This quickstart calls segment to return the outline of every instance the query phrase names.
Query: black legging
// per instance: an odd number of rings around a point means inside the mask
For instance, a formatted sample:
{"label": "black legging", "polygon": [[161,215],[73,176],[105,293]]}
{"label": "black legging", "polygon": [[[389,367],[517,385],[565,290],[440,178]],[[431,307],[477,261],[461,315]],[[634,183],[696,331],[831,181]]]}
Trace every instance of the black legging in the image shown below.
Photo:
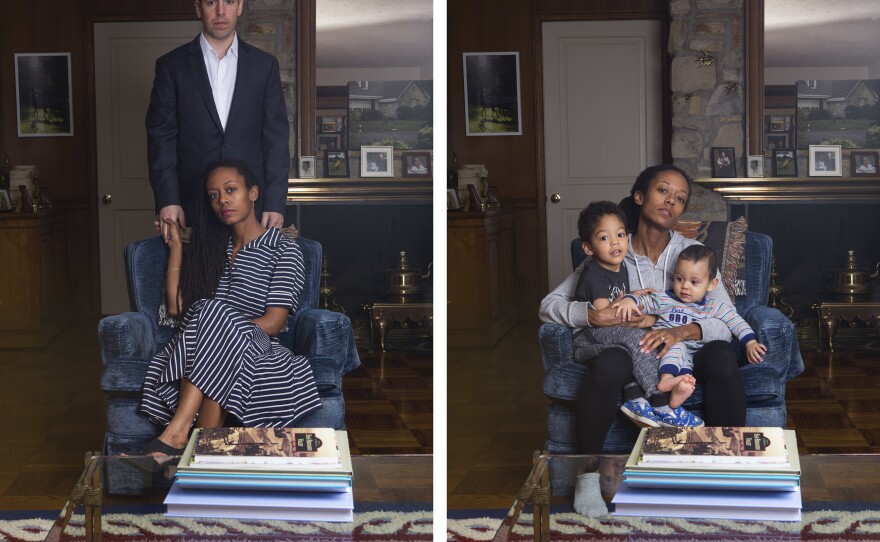
{"label": "black legging", "polygon": [[[590,454],[601,453],[607,433],[614,420],[618,395],[622,387],[633,379],[632,360],[622,348],[607,348],[587,363],[590,372],[579,390],[576,402],[576,428],[579,453]],[[703,412],[707,425],[720,426],[745,426],[745,393],[734,350],[728,342],[719,340],[706,343],[694,356],[694,376],[703,387]]]}

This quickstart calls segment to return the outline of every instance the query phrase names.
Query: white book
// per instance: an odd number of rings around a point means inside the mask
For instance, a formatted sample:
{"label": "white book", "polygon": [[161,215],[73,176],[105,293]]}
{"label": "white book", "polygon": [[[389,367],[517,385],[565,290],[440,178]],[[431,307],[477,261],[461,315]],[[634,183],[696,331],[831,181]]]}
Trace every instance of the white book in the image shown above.
{"label": "white book", "polygon": [[705,490],[643,489],[632,488],[625,484],[621,484],[612,502],[616,506],[613,515],[624,516],[646,516],[696,518],[759,520],[788,521],[800,521],[802,504],[800,488],[790,491],[751,491]]}
{"label": "white book", "polygon": [[339,492],[292,492],[270,491],[240,491],[193,489],[183,489],[175,481],[164,502],[167,516],[187,517],[254,519],[270,519],[304,521],[353,522],[353,495],[351,491]]}

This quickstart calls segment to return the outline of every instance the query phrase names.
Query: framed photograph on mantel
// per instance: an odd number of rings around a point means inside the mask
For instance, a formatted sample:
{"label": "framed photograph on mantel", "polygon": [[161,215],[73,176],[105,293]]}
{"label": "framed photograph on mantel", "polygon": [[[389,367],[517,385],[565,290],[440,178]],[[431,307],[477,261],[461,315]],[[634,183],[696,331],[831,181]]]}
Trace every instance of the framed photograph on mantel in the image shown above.
{"label": "framed photograph on mantel", "polygon": [[747,177],[764,177],[764,155],[750,155],[747,157],[746,172]]}
{"label": "framed photograph on mantel", "polygon": [[879,153],[875,151],[859,151],[853,150],[850,155],[851,159],[851,176],[878,176],[878,157]]}
{"label": "framed photograph on mantel", "polygon": [[842,176],[841,151],[841,145],[809,145],[809,176]]}
{"label": "framed photograph on mantel", "polygon": [[711,147],[712,169],[712,176],[718,178],[729,178],[736,177],[736,172],[734,151],[734,147]]}
{"label": "framed photograph on mantel", "polygon": [[772,152],[772,168],[774,177],[797,177],[797,158],[795,149],[774,149]]}
{"label": "framed photograph on mantel", "polygon": [[360,171],[361,177],[393,177],[393,146],[366,146],[361,146],[360,159],[361,166]]}
{"label": "framed photograph on mantel", "polygon": [[324,161],[324,176],[328,178],[340,177],[341,178],[350,178],[347,151],[329,150],[325,152]]}

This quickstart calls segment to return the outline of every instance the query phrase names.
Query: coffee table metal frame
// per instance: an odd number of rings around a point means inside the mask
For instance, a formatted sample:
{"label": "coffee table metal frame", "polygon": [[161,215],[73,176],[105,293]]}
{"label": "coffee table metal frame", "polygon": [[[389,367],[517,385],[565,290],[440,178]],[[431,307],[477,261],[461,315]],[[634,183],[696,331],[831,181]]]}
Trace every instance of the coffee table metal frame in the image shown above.
{"label": "coffee table metal frame", "polygon": [[[525,504],[533,505],[533,535],[535,542],[548,542],[550,538],[550,503],[565,503],[571,500],[577,473],[598,471],[600,475],[600,490],[605,503],[610,503],[622,480],[622,474],[629,455],[566,455],[535,451],[533,455],[533,465],[517,497],[493,538],[493,542],[507,542]],[[880,454],[811,454],[800,456],[802,501],[880,502]],[[559,488],[558,495],[554,495],[554,482]]]}
{"label": "coffee table metal frame", "polygon": [[[355,502],[431,502],[433,498],[433,455],[392,455],[374,456],[352,455],[352,464],[355,478],[353,486]],[[90,542],[100,542],[102,538],[102,506],[106,504],[104,476],[108,461],[127,461],[142,456],[104,456],[97,452],[86,452],[85,457],[85,467],[44,541],[55,542],[60,540],[75,510],[80,506],[84,507],[85,523],[85,541]],[[143,488],[153,503],[161,503],[168,486],[157,487],[150,485],[152,478],[147,476]],[[178,457],[171,457],[165,468],[170,469],[169,474],[174,474]],[[122,501],[141,497],[123,496]]]}

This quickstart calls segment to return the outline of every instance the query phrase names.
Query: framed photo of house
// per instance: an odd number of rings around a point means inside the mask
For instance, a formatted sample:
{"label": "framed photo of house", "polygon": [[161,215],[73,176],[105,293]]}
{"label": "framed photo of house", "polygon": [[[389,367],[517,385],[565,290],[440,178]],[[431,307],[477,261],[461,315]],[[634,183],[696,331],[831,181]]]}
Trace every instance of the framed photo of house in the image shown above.
{"label": "framed photo of house", "polygon": [[746,170],[747,177],[764,177],[764,155],[748,155],[747,159]]}
{"label": "framed photo of house", "polygon": [[850,155],[851,163],[851,176],[878,176],[878,157],[880,154],[876,151],[857,151],[853,150]]}
{"label": "framed photo of house", "polygon": [[16,53],[14,57],[15,65],[17,120],[19,137],[73,136],[71,53]]}
{"label": "framed photo of house", "polygon": [[433,149],[433,80],[396,80],[392,81],[374,80],[348,81],[347,147],[353,150],[365,145],[391,145],[397,150],[420,149]]}
{"label": "framed photo of house", "polygon": [[430,178],[431,174],[431,152],[415,151],[417,152],[402,152],[402,177],[413,177]]}
{"label": "framed photo of house", "polygon": [[522,135],[520,81],[518,52],[493,52],[491,53],[463,53],[466,129],[466,136]]}
{"label": "framed photo of house", "polygon": [[0,212],[10,212],[14,210],[9,194],[8,190],[0,189]]}
{"label": "framed photo of house", "polygon": [[325,152],[324,159],[324,176],[328,178],[340,177],[341,178],[346,178],[350,177],[347,152],[343,150],[329,150]]}
{"label": "framed photo of house", "polygon": [[810,145],[808,149],[809,176],[842,176],[841,151],[841,145]]}
{"label": "framed photo of house", "polygon": [[393,177],[393,146],[361,146],[361,154],[360,152],[361,165],[360,172],[362,177]]}
{"label": "framed photo of house", "polygon": [[458,193],[457,189],[447,189],[447,211],[455,211],[460,210],[462,206]]}
{"label": "framed photo of house", "polygon": [[300,156],[298,163],[298,174],[299,178],[316,178],[316,156]]}
{"label": "framed photo of house", "polygon": [[718,178],[723,178],[736,177],[736,171],[734,149],[733,147],[711,147],[712,169],[712,176]]}
{"label": "framed photo of house", "polygon": [[774,177],[797,177],[797,158],[795,149],[774,149],[772,152],[772,168]]}
{"label": "framed photo of house", "polygon": [[340,150],[341,144],[341,134],[319,134],[318,137],[318,150]]}

